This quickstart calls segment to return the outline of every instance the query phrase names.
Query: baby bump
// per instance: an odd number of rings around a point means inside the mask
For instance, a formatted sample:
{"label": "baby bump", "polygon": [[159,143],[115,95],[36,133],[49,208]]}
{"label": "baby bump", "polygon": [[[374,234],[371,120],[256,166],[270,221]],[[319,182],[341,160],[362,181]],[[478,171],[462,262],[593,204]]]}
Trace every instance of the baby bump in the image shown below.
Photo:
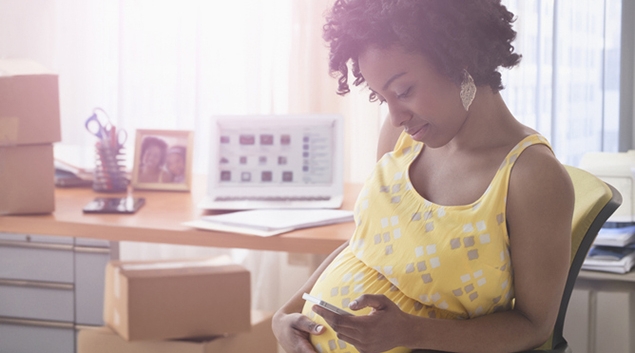
{"label": "baby bump", "polygon": [[[355,315],[367,315],[372,309],[367,308],[353,312],[348,307],[349,303],[364,294],[383,294],[399,306],[401,310],[407,313],[419,316],[443,318],[449,318],[450,314],[438,309],[424,305],[406,296],[402,292],[380,273],[369,267],[357,258],[347,247],[333,261],[324,271],[312,289],[311,294]],[[351,345],[338,339],[335,333],[322,318],[311,310],[313,304],[306,302],[302,312],[316,322],[325,326],[326,330],[322,335],[312,335],[311,340],[318,352],[358,352]],[[411,352],[407,348],[399,347],[388,351],[392,353]]]}

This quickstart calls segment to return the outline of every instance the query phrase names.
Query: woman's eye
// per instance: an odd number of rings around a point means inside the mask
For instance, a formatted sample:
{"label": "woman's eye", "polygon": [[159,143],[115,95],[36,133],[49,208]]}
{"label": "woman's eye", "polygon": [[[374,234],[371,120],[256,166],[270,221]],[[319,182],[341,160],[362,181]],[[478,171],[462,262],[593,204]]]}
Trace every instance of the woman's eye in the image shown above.
{"label": "woman's eye", "polygon": [[411,88],[409,88],[404,92],[402,93],[397,95],[397,98],[400,99],[406,98],[409,94],[411,90]]}
{"label": "woman's eye", "polygon": [[372,92],[370,96],[370,101],[373,102],[378,101],[380,105],[386,102],[386,100],[380,95],[375,92]]}

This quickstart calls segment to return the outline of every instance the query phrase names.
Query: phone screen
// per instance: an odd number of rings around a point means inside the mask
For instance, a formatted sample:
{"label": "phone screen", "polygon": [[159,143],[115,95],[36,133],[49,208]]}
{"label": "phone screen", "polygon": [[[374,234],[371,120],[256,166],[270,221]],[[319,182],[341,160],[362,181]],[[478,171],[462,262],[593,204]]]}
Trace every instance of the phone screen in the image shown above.
{"label": "phone screen", "polygon": [[83,213],[104,213],[127,214],[135,213],[139,208],[145,204],[145,199],[143,198],[124,197],[120,198],[108,197],[98,197],[87,204],[83,209]]}
{"label": "phone screen", "polygon": [[332,312],[341,315],[350,316],[354,315],[352,314],[351,313],[337,307],[325,301],[319,299],[308,294],[309,293],[304,293],[302,297],[303,299],[312,303],[320,306]]}

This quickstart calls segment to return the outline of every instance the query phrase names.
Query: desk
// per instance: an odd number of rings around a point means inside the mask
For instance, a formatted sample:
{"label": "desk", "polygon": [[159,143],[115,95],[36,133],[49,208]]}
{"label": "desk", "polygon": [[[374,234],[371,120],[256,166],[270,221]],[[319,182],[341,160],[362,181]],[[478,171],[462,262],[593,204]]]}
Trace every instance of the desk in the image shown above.
{"label": "desk", "polygon": [[[197,205],[204,195],[206,188],[204,177],[195,177],[191,192],[142,191],[134,191],[134,196],[146,198],[146,205],[133,215],[82,214],[82,207],[96,196],[111,196],[107,194],[100,194],[86,188],[59,188],[55,190],[56,209],[54,213],[47,215],[0,216],[0,232],[27,234],[40,234],[92,238],[114,241],[124,241],[147,242],[229,248],[238,248],[280,251],[298,253],[328,254],[350,238],[355,227],[352,222],[305,229],[267,238],[223,232],[199,230],[183,226],[182,222],[193,220],[210,213],[199,209]],[[352,210],[357,196],[363,185],[357,184],[346,184],[343,209]]]}
{"label": "desk", "polygon": [[606,291],[635,292],[635,270],[625,274],[617,274],[604,272],[588,271],[581,270],[576,283],[576,288],[593,290]]}
{"label": "desk", "polygon": [[[0,351],[41,351],[65,353],[73,351],[76,325],[101,325],[103,308],[103,270],[110,257],[118,257],[108,248],[94,248],[90,242],[106,243],[124,241],[147,242],[229,248],[240,248],[298,253],[311,253],[316,263],[351,237],[355,227],[353,222],[303,229],[267,238],[224,232],[199,230],[184,226],[182,222],[193,220],[210,213],[196,207],[206,191],[205,178],[198,176],[194,178],[191,192],[133,191],[134,196],[146,198],[146,203],[135,215],[82,214],[82,208],[96,196],[126,196],[95,193],[91,188],[56,188],[55,193],[56,210],[53,214],[0,216],[0,303]],[[343,209],[352,209],[362,185],[346,184]],[[45,304],[43,308],[34,305],[27,295],[34,291]],[[51,276],[34,278],[39,269],[54,269]],[[64,265],[66,277],[59,278],[60,265]],[[87,311],[90,315],[86,322],[80,319]],[[61,295],[65,306],[55,301]],[[13,302],[7,300],[12,300],[18,305],[2,305]],[[82,247],[80,241],[90,244]],[[61,245],[49,243],[67,242]]]}
{"label": "desk", "polygon": [[577,278],[574,292],[568,310],[565,337],[569,342],[573,351],[590,353],[601,352],[635,352],[635,271],[624,274],[617,274],[582,270]]}

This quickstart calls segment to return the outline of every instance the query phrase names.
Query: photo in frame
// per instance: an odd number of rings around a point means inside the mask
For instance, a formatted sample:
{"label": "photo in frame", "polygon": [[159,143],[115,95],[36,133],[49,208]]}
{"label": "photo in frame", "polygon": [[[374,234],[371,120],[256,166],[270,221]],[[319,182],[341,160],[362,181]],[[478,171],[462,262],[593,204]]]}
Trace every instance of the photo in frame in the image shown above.
{"label": "photo in frame", "polygon": [[140,129],[136,131],[134,163],[132,178],[132,186],[136,189],[161,190],[190,191],[191,187],[193,154],[193,132],[181,130],[150,130]]}

